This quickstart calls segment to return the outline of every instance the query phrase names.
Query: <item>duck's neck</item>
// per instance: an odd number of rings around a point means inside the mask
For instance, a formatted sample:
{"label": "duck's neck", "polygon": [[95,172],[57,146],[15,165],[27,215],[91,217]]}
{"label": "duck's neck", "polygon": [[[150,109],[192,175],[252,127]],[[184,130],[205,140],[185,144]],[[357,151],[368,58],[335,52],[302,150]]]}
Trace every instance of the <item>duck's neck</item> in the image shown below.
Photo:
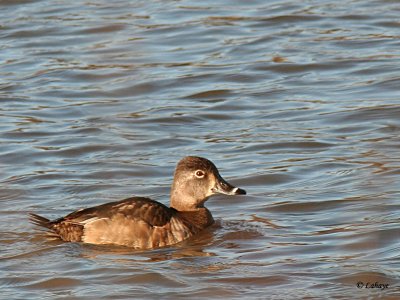
{"label": "duck's neck", "polygon": [[177,211],[176,214],[182,219],[192,226],[196,228],[199,231],[213,224],[214,220],[210,212],[207,208],[203,207],[201,208],[196,209],[198,210],[190,211]]}
{"label": "duck's neck", "polygon": [[176,181],[175,179],[171,192],[170,207],[175,210],[180,219],[182,219],[186,224],[194,229],[194,231],[199,231],[213,224],[214,220],[209,210],[204,207],[204,202],[208,199],[203,196],[199,199],[196,198],[196,193],[176,188],[175,187]]}
{"label": "duck's neck", "polygon": [[208,199],[200,200],[196,199],[192,194],[188,193],[183,194],[175,191],[174,190],[171,194],[170,203],[170,207],[171,207],[179,211],[196,211],[200,208],[204,208],[203,204]]}

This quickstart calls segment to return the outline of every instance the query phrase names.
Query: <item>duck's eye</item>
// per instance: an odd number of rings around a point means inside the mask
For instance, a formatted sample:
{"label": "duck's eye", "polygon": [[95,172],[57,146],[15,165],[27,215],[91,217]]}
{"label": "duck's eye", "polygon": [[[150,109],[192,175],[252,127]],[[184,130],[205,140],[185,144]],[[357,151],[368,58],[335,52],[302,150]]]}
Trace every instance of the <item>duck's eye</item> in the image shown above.
{"label": "duck's eye", "polygon": [[195,173],[195,176],[198,178],[204,178],[205,174],[205,172],[201,170],[197,170]]}

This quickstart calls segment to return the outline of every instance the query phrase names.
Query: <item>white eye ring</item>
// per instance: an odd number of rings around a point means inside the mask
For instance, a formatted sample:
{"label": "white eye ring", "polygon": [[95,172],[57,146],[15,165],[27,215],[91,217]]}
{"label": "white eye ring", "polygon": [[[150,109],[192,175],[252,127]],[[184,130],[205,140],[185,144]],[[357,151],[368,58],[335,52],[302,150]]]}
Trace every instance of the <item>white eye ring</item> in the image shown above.
{"label": "white eye ring", "polygon": [[205,172],[201,170],[197,170],[196,172],[195,170],[195,175],[198,179],[199,177],[200,179],[205,177]]}

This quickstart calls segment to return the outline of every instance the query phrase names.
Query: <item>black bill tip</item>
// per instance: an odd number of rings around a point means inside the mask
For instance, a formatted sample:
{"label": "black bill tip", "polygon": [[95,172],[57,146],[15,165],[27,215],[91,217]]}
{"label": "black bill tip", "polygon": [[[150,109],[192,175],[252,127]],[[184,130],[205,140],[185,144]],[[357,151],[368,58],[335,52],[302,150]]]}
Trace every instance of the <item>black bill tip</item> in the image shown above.
{"label": "black bill tip", "polygon": [[244,189],[236,188],[233,190],[233,194],[236,195],[246,195],[246,191]]}

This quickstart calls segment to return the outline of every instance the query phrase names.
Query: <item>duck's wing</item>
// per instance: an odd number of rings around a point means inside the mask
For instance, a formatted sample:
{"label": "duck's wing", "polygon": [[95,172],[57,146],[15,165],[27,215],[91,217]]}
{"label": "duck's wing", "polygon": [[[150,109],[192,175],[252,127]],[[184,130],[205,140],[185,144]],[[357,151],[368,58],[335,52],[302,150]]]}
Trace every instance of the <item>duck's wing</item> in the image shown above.
{"label": "duck's wing", "polygon": [[174,210],[168,207],[163,204],[148,198],[140,197],[132,197],[120,201],[112,202],[93,207],[78,210],[64,217],[54,221],[54,223],[65,222],[69,222],[77,224],[86,224],[97,219],[111,219],[118,215],[121,215],[129,219],[143,221],[152,226],[163,226],[169,221],[173,214]]}
{"label": "duck's wing", "polygon": [[174,214],[174,210],[160,203],[147,198],[137,197],[130,198],[76,211],[66,216],[53,221],[50,221],[38,215],[31,214],[31,221],[37,225],[50,229],[53,234],[65,241],[80,242],[84,242],[96,244],[111,244],[130,245],[139,248],[145,248],[142,244],[147,243],[146,239],[149,239],[154,228],[167,226]]}

